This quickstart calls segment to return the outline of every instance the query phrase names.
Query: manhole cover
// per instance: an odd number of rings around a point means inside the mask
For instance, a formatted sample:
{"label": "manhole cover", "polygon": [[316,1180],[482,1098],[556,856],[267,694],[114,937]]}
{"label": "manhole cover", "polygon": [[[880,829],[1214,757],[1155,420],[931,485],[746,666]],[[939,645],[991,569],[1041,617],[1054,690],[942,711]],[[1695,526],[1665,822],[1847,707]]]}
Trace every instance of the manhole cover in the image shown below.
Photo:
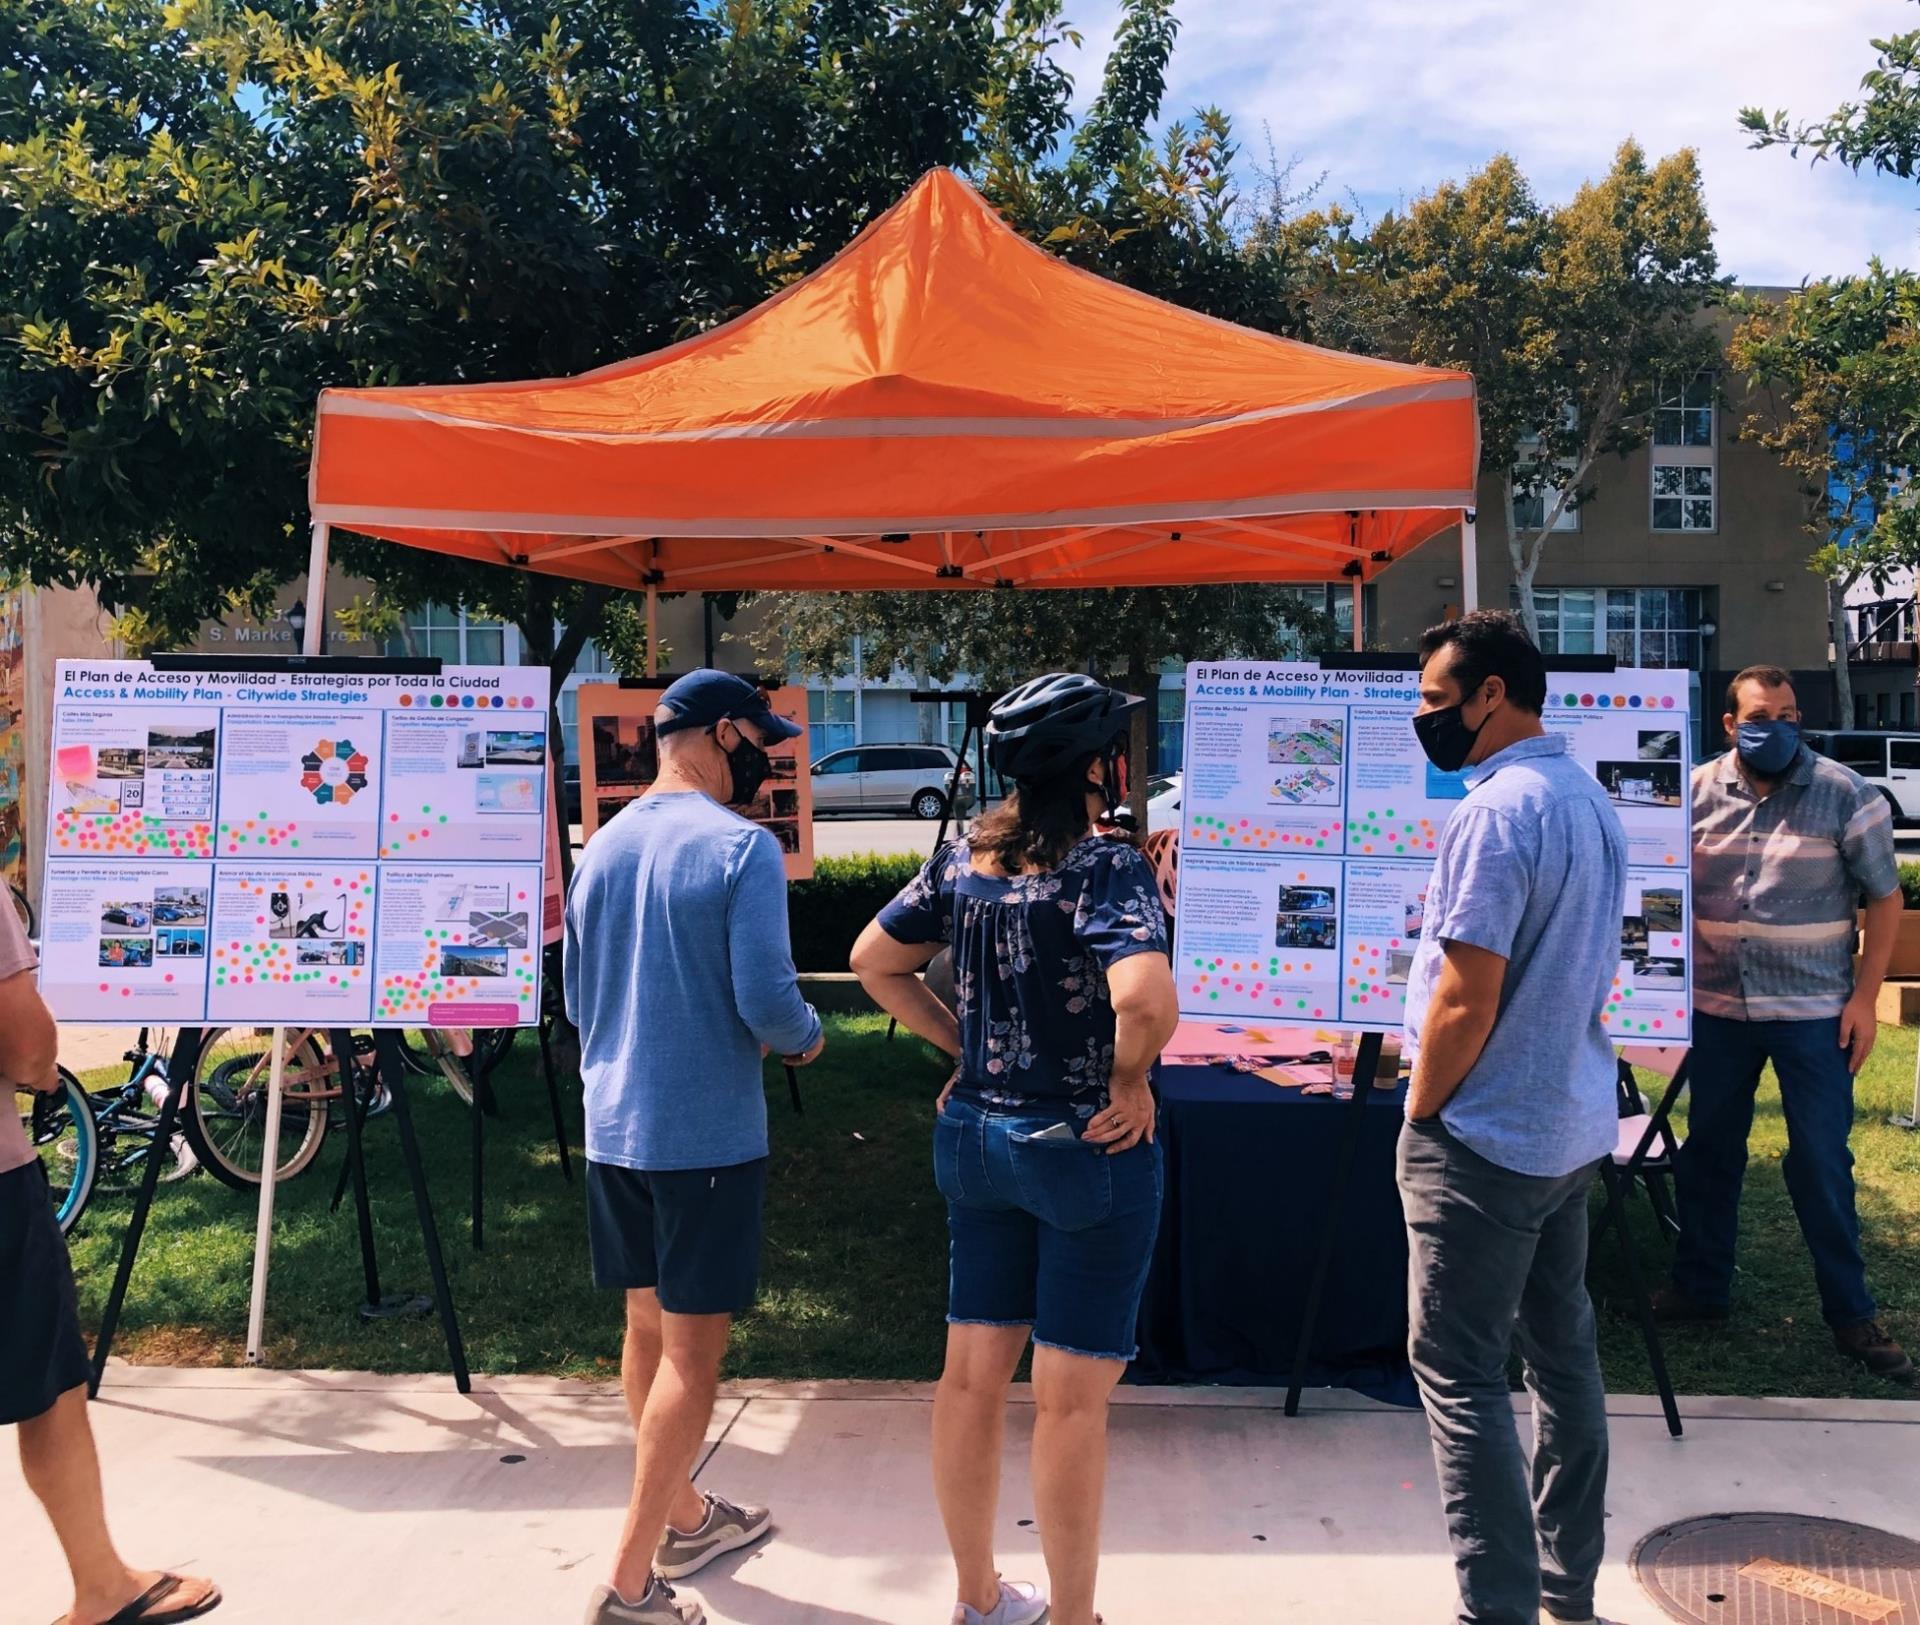
{"label": "manhole cover", "polygon": [[1631,1558],[1634,1575],[1670,1618],[1692,1625],[1920,1625],[1920,1543],[1872,1528],[1830,1520],[1786,1514],[1738,1513],[1692,1519],[1657,1530],[1642,1541]]}

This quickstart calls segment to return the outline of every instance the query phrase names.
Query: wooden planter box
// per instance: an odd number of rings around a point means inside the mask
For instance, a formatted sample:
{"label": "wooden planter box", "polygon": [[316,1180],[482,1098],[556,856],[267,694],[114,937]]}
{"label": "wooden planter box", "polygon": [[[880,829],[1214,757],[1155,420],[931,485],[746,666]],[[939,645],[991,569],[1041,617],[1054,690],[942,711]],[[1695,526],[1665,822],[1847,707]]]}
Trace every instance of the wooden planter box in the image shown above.
{"label": "wooden planter box", "polygon": [[[1890,979],[1920,978],[1920,910],[1909,909],[1899,917],[1897,933],[1888,973]],[[1864,932],[1864,913],[1859,917],[1860,929]]]}

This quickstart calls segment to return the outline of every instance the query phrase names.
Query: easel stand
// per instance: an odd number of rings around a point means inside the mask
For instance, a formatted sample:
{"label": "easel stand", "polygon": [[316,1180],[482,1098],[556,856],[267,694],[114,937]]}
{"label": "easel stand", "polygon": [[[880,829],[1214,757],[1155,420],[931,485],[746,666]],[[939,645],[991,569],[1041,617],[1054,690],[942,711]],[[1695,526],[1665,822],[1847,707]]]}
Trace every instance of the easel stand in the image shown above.
{"label": "easel stand", "polygon": [[[463,1343],[451,1296],[411,1114],[397,1031],[383,1030],[376,1035],[381,1075],[391,1094],[438,1309],[458,1390],[465,1394],[472,1388]],[[350,1176],[353,1182],[367,1298],[361,1314],[370,1319],[408,1311],[415,1300],[382,1298],[372,1228],[350,1034],[337,1030],[332,1036],[342,1074]],[[90,1392],[97,1394],[105,1370],[157,1186],[162,1157],[147,1158],[110,1292],[103,1312],[93,1357]],[[205,1033],[200,1029],[183,1029],[179,1034],[168,1066],[168,1085],[156,1130],[156,1145],[170,1142],[187,1082],[194,1076]],[[268,1172],[277,1166],[277,1140],[267,1140],[264,1155]]]}

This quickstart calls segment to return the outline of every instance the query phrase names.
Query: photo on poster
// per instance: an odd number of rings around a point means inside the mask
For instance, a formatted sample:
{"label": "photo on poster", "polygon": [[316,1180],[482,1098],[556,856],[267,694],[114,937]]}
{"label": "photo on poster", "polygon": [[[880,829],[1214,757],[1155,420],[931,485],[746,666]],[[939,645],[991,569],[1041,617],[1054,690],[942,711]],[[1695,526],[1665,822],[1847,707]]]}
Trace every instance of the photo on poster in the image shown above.
{"label": "photo on poster", "polygon": [[119,898],[105,903],[100,912],[101,929],[113,929],[131,932],[144,932],[150,929],[153,917],[151,901]]}
{"label": "photo on poster", "polygon": [[1677,957],[1665,958],[1642,954],[1632,962],[1636,986],[1658,985],[1677,989],[1684,985],[1686,977],[1685,961]]}
{"label": "photo on poster", "polygon": [[1638,755],[1640,759],[1654,761],[1680,761],[1682,754],[1682,733],[1679,729],[1638,730]]}
{"label": "photo on poster", "polygon": [[156,889],[153,900],[153,913],[156,924],[163,925],[204,926],[208,919],[209,892],[205,888],[191,887],[161,887]]}
{"label": "photo on poster", "polygon": [[463,732],[455,767],[460,770],[478,769],[486,765],[486,730],[472,729]]}
{"label": "photo on poster", "polygon": [[1634,955],[1646,952],[1649,940],[1648,923],[1644,915],[1632,914],[1622,916],[1620,943],[1622,958],[1628,958]]}
{"label": "photo on poster", "polygon": [[545,762],[545,732],[534,730],[495,730],[487,732],[486,761],[488,766],[517,765],[543,766]]}
{"label": "photo on poster", "polygon": [[1685,805],[1681,764],[1676,760],[1655,761],[1637,758],[1628,761],[1604,760],[1595,763],[1594,772],[1610,800],[1619,806],[1676,809]]}
{"label": "photo on poster", "polygon": [[508,973],[508,950],[504,947],[493,947],[472,943],[445,946],[441,952],[441,962],[447,975],[488,978],[504,978]]}
{"label": "photo on poster", "polygon": [[649,715],[596,716],[591,724],[596,782],[601,787],[650,785],[658,775],[658,745],[653,717]]}
{"label": "photo on poster", "polygon": [[152,937],[101,937],[98,946],[98,963],[100,967],[131,970],[150,967],[153,963],[154,944]]}
{"label": "photo on poster", "polygon": [[498,912],[476,911],[468,916],[471,941],[479,945],[524,948],[528,945],[529,929],[527,912]]}
{"label": "photo on poster", "polygon": [[543,775],[536,773],[509,773],[488,771],[480,773],[475,780],[477,811],[483,814],[524,814],[539,810],[543,787]]}
{"label": "photo on poster", "polygon": [[215,728],[191,729],[150,727],[146,733],[145,771],[168,770],[187,772],[212,772],[214,765],[216,733]]}
{"label": "photo on poster", "polygon": [[1641,910],[1649,932],[1679,936],[1685,928],[1682,895],[1678,886],[1645,886],[1641,892]]}
{"label": "photo on poster", "polygon": [[351,910],[350,893],[343,889],[330,897],[307,889],[296,895],[285,889],[274,889],[268,896],[270,920],[267,935],[270,940],[310,940],[343,937]]}
{"label": "photo on poster", "polygon": [[295,962],[304,967],[358,967],[365,963],[366,943],[360,940],[344,941],[300,942],[295,949]]}
{"label": "photo on poster", "polygon": [[1275,800],[1293,805],[1337,806],[1341,799],[1341,782],[1336,772],[1323,767],[1315,766],[1285,770],[1276,777],[1270,793]]}
{"label": "photo on poster", "polygon": [[1274,764],[1338,767],[1344,762],[1345,715],[1288,715],[1272,716],[1268,725],[1268,761]]}
{"label": "photo on poster", "polygon": [[94,774],[101,779],[139,779],[144,777],[146,769],[146,752],[144,748],[126,748],[108,747],[100,750],[94,758]]}
{"label": "photo on poster", "polygon": [[199,958],[205,955],[206,933],[203,928],[158,928],[155,933],[155,951],[160,958]]}

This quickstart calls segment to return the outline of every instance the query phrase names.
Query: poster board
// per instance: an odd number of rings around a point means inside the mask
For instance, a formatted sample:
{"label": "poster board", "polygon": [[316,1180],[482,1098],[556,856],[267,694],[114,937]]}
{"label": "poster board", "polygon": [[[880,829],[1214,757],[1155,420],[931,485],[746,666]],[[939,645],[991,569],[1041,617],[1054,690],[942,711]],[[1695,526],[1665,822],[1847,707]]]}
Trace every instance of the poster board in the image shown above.
{"label": "poster board", "polygon": [[[665,679],[656,687],[634,687],[611,684],[583,684],[576,690],[579,724],[583,840],[590,841],[597,830],[652,786],[660,767],[653,720]],[[768,749],[774,771],[753,802],[739,811],[774,834],[782,849],[788,880],[810,879],[815,865],[805,690],[785,685],[767,693],[772,712],[802,726],[800,737]]]}
{"label": "poster board", "polygon": [[332,664],[268,671],[166,671],[143,661],[62,661],[56,664],[40,974],[41,992],[58,1019],[109,1024],[454,1027],[529,1025],[539,1020],[540,927],[549,802],[544,674],[539,668],[448,667],[435,676]]}
{"label": "poster board", "polygon": [[[1467,789],[1464,774],[1441,774],[1426,760],[1411,725],[1419,702],[1417,672],[1255,663],[1198,663],[1187,667],[1186,734],[1175,959],[1181,1014],[1188,1019],[1398,1032],[1402,1026],[1407,978],[1422,937],[1427,886],[1440,834]],[[1628,836],[1629,866],[1619,969],[1602,1019],[1618,1040],[1684,1045],[1690,1038],[1691,941],[1688,684],[1686,671],[1623,669],[1610,673],[1550,673],[1544,726],[1569,738],[1574,758],[1603,784]]]}

